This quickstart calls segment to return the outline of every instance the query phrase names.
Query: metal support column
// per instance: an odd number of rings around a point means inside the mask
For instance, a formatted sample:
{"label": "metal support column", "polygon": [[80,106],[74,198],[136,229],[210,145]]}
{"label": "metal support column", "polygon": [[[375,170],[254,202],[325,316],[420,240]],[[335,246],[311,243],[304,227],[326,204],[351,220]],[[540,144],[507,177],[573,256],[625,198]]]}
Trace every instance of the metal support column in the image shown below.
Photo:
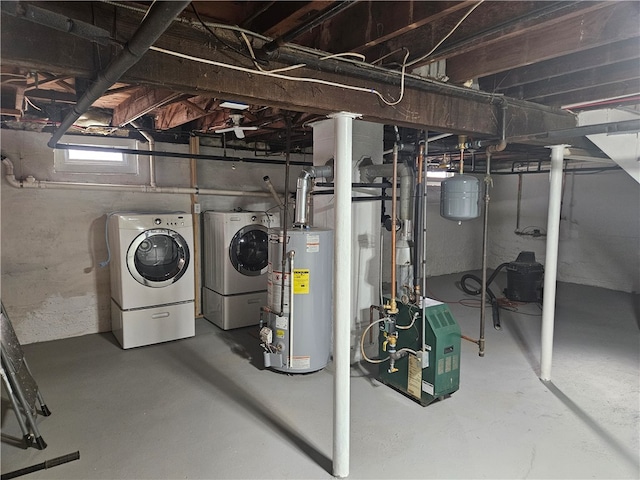
{"label": "metal support column", "polygon": [[551,162],[550,183],[545,262],[543,310],[542,315],[541,342],[541,367],[540,378],[544,381],[551,381],[551,372],[554,326],[557,268],[561,203],[562,197],[562,183],[564,152],[567,145],[556,145],[551,147]]}
{"label": "metal support column", "polygon": [[352,168],[352,137],[353,119],[360,115],[344,112],[329,116],[334,119],[335,142],[334,164],[335,188],[335,207],[334,272],[335,278],[333,295],[334,299],[334,363],[335,367],[334,386],[334,432],[333,455],[333,473],[335,477],[343,478],[349,476],[350,396],[350,382],[351,270],[351,198]]}

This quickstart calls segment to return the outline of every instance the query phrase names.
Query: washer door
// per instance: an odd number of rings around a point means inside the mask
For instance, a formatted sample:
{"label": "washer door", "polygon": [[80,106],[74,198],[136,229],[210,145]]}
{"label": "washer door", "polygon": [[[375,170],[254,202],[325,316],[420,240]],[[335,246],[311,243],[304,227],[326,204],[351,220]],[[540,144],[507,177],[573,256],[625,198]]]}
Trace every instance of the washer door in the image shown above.
{"label": "washer door", "polygon": [[268,267],[268,240],[267,229],[264,225],[255,224],[242,227],[234,236],[230,244],[229,250],[230,260],[235,269],[240,273],[247,276],[258,276],[266,272]]}
{"label": "washer door", "polygon": [[159,288],[173,284],[180,279],[187,269],[190,258],[190,252],[186,241],[179,233],[168,229],[151,229],[143,232],[135,238],[129,247],[127,254],[127,265],[130,273],[136,281],[145,286]]}

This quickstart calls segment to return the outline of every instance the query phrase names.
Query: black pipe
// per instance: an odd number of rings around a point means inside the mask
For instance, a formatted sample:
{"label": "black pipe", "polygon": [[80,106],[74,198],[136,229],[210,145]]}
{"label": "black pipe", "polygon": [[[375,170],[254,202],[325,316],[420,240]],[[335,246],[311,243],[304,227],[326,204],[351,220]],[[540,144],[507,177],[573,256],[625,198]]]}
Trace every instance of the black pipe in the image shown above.
{"label": "black pipe", "polygon": [[[401,82],[400,72],[358,61],[341,59],[322,59],[318,56],[297,50],[294,51],[288,48],[280,48],[271,55],[270,60],[278,61],[290,65],[303,63],[306,67],[323,72],[349,76],[365,80],[381,82],[393,86],[400,86]],[[405,86],[423,91],[440,93],[455,97],[472,99],[489,104],[501,103],[503,96],[499,94],[485,92],[443,83],[410,74],[405,74],[404,79]]]}
{"label": "black pipe", "polygon": [[[392,187],[390,182],[374,182],[370,183],[360,182],[352,182],[352,188],[381,188],[383,189]],[[336,185],[332,182],[319,182],[315,183],[315,187],[330,187],[332,188]]]}
{"label": "black pipe", "polygon": [[640,131],[640,119],[634,119],[617,122],[588,125],[566,129],[550,131],[541,133],[514,137],[510,137],[509,140],[512,143],[525,143],[531,140],[558,139],[569,139],[575,137],[605,133],[607,134],[626,133],[634,133]]}
{"label": "black pipe", "polygon": [[48,142],[49,148],[54,148],[57,143],[78,118],[90,108],[92,104],[106,92],[128,70],[135,65],[171,24],[174,20],[190,2],[186,1],[177,1],[175,2],[154,2],[139,27],[118,56],[113,59],[105,69],[98,73],[94,81],[63,120]]}
{"label": "black pipe", "polygon": [[3,474],[0,477],[1,480],[8,480],[37,471],[50,468],[79,459],[81,454],[77,450],[76,452],[51,459],[41,463],[32,465],[27,467]]}
{"label": "black pipe", "polygon": [[12,16],[80,37],[105,46],[111,43],[120,43],[111,38],[109,31],[86,22],[75,19],[32,5],[23,2],[13,1],[0,2],[0,7],[3,12]]}
{"label": "black pipe", "polygon": [[[139,155],[152,155],[158,157],[178,158],[223,161],[238,163],[252,163],[278,165],[286,165],[286,160],[274,160],[250,158],[245,159],[241,158],[235,158],[217,155],[197,154],[174,152],[154,151],[113,147],[102,147],[87,145],[61,144],[58,143],[51,147],[56,149],[71,150],[103,151]],[[297,161],[290,161],[289,164],[303,166],[311,165],[313,163]]]}

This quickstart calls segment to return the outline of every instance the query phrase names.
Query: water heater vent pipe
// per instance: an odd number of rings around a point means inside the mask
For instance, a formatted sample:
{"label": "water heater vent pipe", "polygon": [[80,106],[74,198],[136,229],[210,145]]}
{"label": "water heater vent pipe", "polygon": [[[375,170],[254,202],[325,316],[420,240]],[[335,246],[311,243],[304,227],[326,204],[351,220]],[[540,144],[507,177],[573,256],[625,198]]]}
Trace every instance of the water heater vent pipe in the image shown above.
{"label": "water heater vent pipe", "polygon": [[308,226],[309,220],[307,213],[308,211],[308,205],[309,195],[312,189],[312,181],[316,178],[324,178],[330,181],[333,179],[334,170],[332,165],[327,165],[323,166],[318,166],[304,167],[297,180],[296,199],[296,206],[294,226]]}

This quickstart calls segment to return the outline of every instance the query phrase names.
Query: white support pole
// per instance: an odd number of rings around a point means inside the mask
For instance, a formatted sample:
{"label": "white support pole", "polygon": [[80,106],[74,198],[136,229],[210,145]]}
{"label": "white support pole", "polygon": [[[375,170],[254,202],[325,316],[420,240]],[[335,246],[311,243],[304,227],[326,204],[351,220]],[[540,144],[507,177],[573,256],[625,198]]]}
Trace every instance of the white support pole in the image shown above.
{"label": "white support pole", "polygon": [[333,472],[334,477],[343,478],[349,476],[350,404],[350,380],[351,272],[351,199],[352,169],[352,137],[353,121],[358,115],[341,111],[330,116],[334,121],[335,134],[334,175],[335,204],[334,271],[335,280],[333,293],[334,301],[334,411]]}
{"label": "white support pole", "polygon": [[541,365],[540,378],[544,381],[551,381],[551,375],[555,306],[559,233],[562,190],[562,183],[564,152],[567,145],[556,145],[551,147],[551,162],[550,185],[547,230],[544,283],[544,290],[541,337]]}

